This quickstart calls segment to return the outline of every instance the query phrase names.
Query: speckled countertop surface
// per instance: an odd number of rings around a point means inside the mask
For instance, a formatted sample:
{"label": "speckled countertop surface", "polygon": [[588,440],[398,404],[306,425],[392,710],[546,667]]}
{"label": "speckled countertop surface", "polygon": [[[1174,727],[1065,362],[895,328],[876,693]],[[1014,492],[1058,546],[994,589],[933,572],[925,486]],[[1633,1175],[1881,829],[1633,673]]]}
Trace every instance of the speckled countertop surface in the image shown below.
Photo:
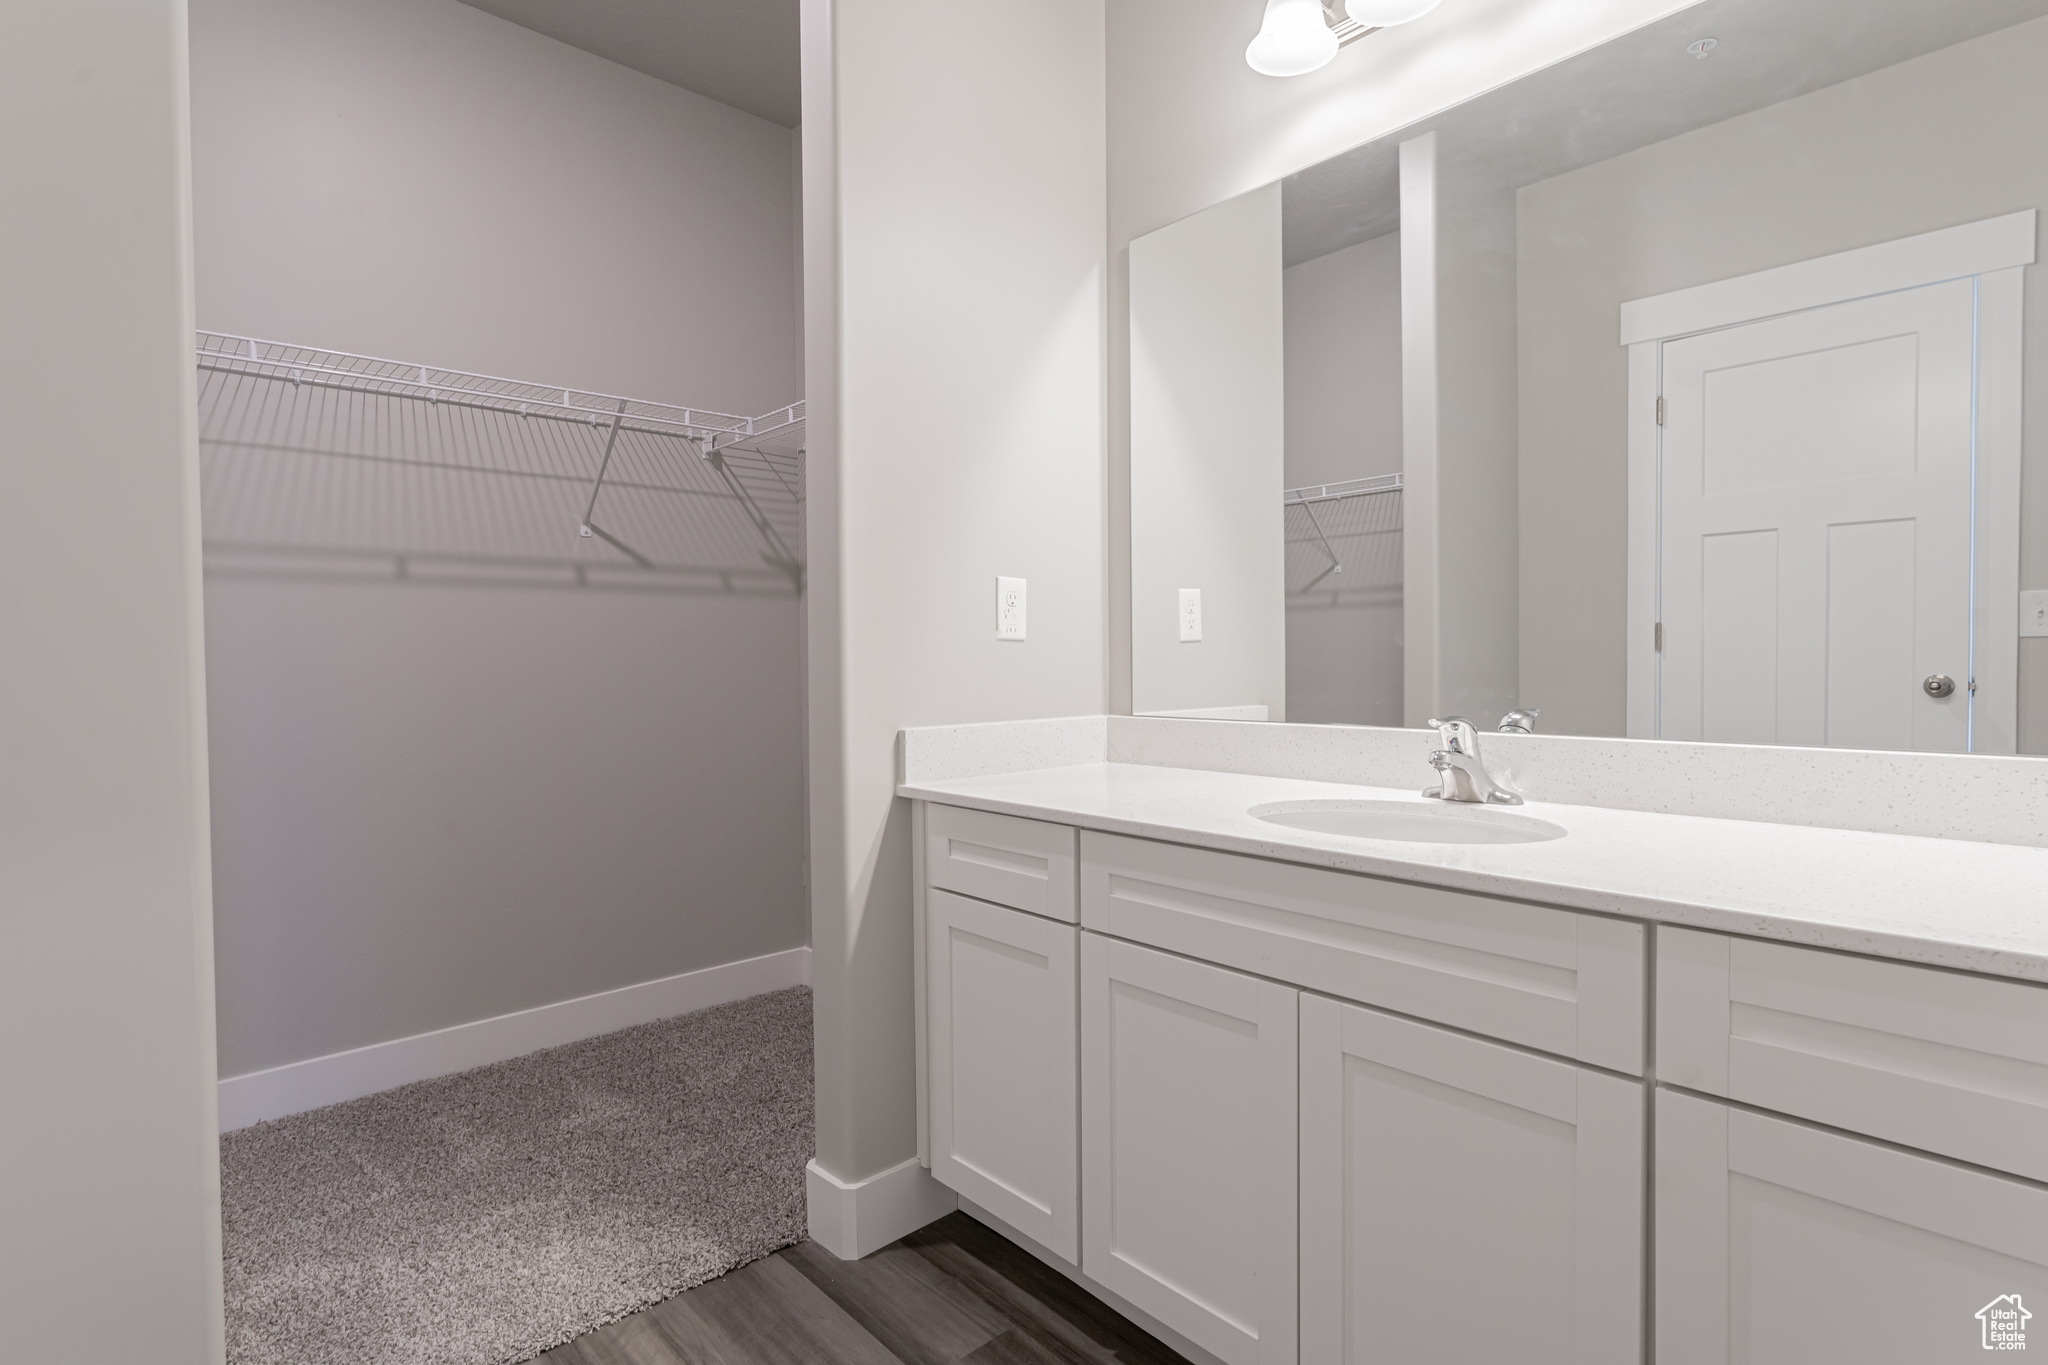
{"label": "speckled countertop surface", "polygon": [[1267,803],[1324,799],[1403,800],[1434,807],[1415,791],[1122,763],[1091,764],[905,784],[897,790],[905,796],[1126,834],[1558,905],[2048,983],[2048,849],[1945,839],[1532,802],[1512,810],[1565,827],[1566,838],[1505,846],[1405,843],[1301,831],[1257,820],[1247,810]]}

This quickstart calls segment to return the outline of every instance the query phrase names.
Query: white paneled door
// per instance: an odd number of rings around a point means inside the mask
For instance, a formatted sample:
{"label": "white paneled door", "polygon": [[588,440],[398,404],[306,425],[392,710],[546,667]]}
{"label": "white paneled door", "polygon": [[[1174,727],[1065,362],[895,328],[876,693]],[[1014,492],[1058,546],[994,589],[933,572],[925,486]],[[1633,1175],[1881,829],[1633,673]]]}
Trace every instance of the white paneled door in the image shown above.
{"label": "white paneled door", "polygon": [[[1967,748],[1971,651],[1973,363],[1977,283],[1963,279],[1810,309],[1668,342],[1663,346],[1662,593],[1662,737],[1673,739],[1958,752]],[[1954,692],[1935,696],[1924,683],[1933,676],[1954,680]]]}
{"label": "white paneled door", "polygon": [[1518,1365],[1632,1365],[1642,1358],[1643,1147],[1644,1091],[1640,1083],[1356,1006],[1304,995],[1301,1005],[1301,1358],[1305,1365],[1366,1365],[1373,1362],[1514,1362]]}
{"label": "white paneled door", "polygon": [[1296,1358],[1297,990],[1229,970],[1084,932],[1081,947],[1083,1094],[1083,1270],[1091,1277],[1232,1365],[1292,1365]]}

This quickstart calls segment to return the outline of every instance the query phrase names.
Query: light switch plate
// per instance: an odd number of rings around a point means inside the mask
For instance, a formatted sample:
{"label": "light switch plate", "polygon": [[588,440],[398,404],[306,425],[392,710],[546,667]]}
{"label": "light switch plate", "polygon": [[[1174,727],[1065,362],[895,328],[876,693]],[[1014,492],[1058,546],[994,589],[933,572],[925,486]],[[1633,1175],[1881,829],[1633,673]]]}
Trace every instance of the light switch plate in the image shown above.
{"label": "light switch plate", "polygon": [[1197,588],[1180,588],[1179,593],[1179,641],[1184,642],[1198,642],[1202,640],[1201,590]]}
{"label": "light switch plate", "polygon": [[2020,593],[2020,621],[2019,636],[2024,637],[2048,636],[2048,589],[2024,591]]}
{"label": "light switch plate", "polygon": [[997,581],[997,608],[996,639],[1010,641],[1023,641],[1026,637],[1026,579],[1019,577],[999,577]]}

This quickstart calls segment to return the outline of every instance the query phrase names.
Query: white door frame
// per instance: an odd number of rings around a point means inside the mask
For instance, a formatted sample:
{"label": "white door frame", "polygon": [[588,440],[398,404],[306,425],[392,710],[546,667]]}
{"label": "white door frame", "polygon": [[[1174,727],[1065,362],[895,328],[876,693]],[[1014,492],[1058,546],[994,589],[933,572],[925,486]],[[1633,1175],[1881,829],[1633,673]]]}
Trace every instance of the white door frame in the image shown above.
{"label": "white door frame", "polygon": [[1634,739],[1659,737],[1660,658],[1654,633],[1659,622],[1661,429],[1657,421],[1663,344],[1688,336],[1876,295],[1968,278],[1977,284],[1976,427],[1973,444],[1973,575],[1971,752],[2012,754],[2016,749],[2023,270],[2036,261],[2036,211],[2031,209],[1625,303],[1620,308],[1620,341],[1628,350],[1627,734]]}

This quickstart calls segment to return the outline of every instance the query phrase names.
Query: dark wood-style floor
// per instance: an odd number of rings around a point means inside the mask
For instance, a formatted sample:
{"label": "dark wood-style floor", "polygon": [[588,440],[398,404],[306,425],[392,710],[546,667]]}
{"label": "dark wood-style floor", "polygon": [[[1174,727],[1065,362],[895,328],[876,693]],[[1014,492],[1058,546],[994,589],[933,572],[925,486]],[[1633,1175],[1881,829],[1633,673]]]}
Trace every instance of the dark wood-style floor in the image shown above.
{"label": "dark wood-style floor", "polygon": [[1057,1365],[1186,1365],[1182,1357],[1030,1255],[962,1213],[955,1213],[857,1262],[841,1262],[812,1242],[801,1243],[548,1352],[539,1359],[549,1365]]}

